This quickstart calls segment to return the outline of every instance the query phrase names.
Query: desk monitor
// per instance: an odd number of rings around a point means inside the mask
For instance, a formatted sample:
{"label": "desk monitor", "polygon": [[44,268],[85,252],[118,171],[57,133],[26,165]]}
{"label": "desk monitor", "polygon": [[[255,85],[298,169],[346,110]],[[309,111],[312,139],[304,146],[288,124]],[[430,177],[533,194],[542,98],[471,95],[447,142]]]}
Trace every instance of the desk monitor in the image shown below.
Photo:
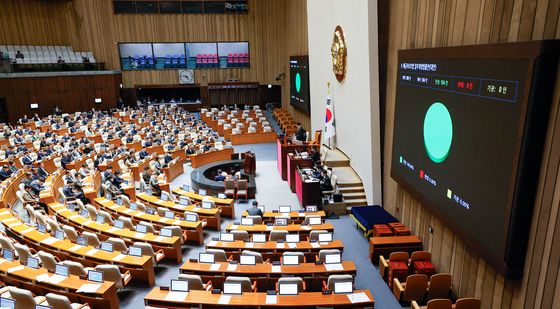
{"label": "desk monitor", "polygon": [[315,205],[308,205],[310,206],[306,206],[306,212],[317,212],[317,206]]}
{"label": "desk monitor", "polygon": [[42,224],[37,224],[37,230],[42,233],[46,233],[46,226]]}
{"label": "desk monitor", "polygon": [[266,240],[266,235],[264,234],[253,234],[252,239],[253,242],[256,243],[264,243],[268,240]]}
{"label": "desk monitor", "polygon": [[96,222],[99,224],[103,224],[105,223],[105,219],[104,216],[103,216],[99,214],[96,217]]}
{"label": "desk monitor", "polygon": [[215,262],[215,258],[213,254],[209,253],[199,253],[199,262],[202,263],[208,263],[212,264]]}
{"label": "desk monitor", "polygon": [[335,282],[334,285],[334,293],[337,294],[352,293],[353,291],[353,282],[351,281],[346,281],[344,282]]}
{"label": "desk monitor", "polygon": [[337,264],[341,263],[341,254],[329,254],[325,255],[325,264]]}
{"label": "desk monitor", "polygon": [[100,249],[108,252],[113,252],[113,244],[109,242],[101,242],[100,247]]}
{"label": "desk monitor", "polygon": [[276,218],[275,221],[275,225],[278,226],[287,226],[287,219],[285,218]]}
{"label": "desk monitor", "polygon": [[89,270],[88,273],[88,279],[86,280],[100,283],[102,283],[104,282],[103,276],[103,272],[91,270]]}
{"label": "desk monitor", "polygon": [[183,190],[189,192],[190,190],[190,186],[186,184],[185,183],[182,187]]}
{"label": "desk monitor", "polygon": [[115,220],[114,222],[114,226],[117,228],[122,229],[124,228],[124,222],[120,220]]}
{"label": "desk monitor", "polygon": [[26,265],[31,268],[38,269],[39,267],[39,260],[36,258],[32,257],[28,257]]}
{"label": "desk monitor", "polygon": [[148,214],[153,215],[157,214],[156,213],[156,210],[155,209],[151,207],[147,207],[145,212]]}
{"label": "desk monitor", "polygon": [[189,290],[189,286],[188,284],[189,282],[185,280],[180,280],[172,279],[170,285],[170,289],[171,291],[182,292],[188,292]]}
{"label": "desk monitor", "polygon": [[291,206],[286,205],[283,205],[279,206],[279,212],[282,213],[290,213],[291,211]]}
{"label": "desk monitor", "polygon": [[256,265],[256,257],[252,255],[240,255],[240,261],[239,259],[240,265]]}
{"label": "desk monitor", "polygon": [[35,305],[35,309],[53,309],[53,307],[44,305]]}
{"label": "desk monitor", "polygon": [[118,197],[116,200],[116,204],[122,206],[123,202],[122,198]]}
{"label": "desk monitor", "polygon": [[69,275],[69,267],[65,265],[57,264],[55,266],[55,274],[58,275],[66,277],[70,276]]}
{"label": "desk monitor", "polygon": [[168,237],[172,237],[172,230],[169,228],[162,228],[160,231],[160,236]]}
{"label": "desk monitor", "polygon": [[299,243],[300,241],[300,235],[298,234],[287,234],[285,239],[287,243]]}
{"label": "desk monitor", "polygon": [[129,247],[129,255],[139,257],[143,256],[142,255],[142,249],[139,247],[138,247],[133,246]]}
{"label": "desk monitor", "polygon": [[241,295],[242,293],[242,284],[238,282],[233,283],[229,283],[225,282],[223,285],[223,292],[224,294],[228,294]]}
{"label": "desk monitor", "polygon": [[15,309],[16,302],[15,301],[15,300],[2,297],[0,297],[0,308]]}
{"label": "desk monitor", "polygon": [[169,199],[167,195],[165,194],[161,194],[160,199],[160,200],[164,201],[168,201]]}
{"label": "desk monitor", "polygon": [[87,210],[83,209],[80,211],[80,216],[87,218],[89,217],[89,214]]}
{"label": "desk monitor", "polygon": [[331,233],[320,233],[318,236],[318,241],[321,242],[332,242],[333,240],[333,234]]}
{"label": "desk monitor", "polygon": [[14,252],[12,250],[8,249],[2,249],[2,254],[3,258],[9,261],[14,261]]}
{"label": "desk monitor", "polygon": [[179,200],[179,204],[185,206],[189,205],[189,200],[187,198],[181,197]]}
{"label": "desk monitor", "polygon": [[279,295],[298,295],[298,284],[296,283],[281,283],[278,285],[279,291]]}
{"label": "desk monitor", "polygon": [[150,188],[146,188],[145,192],[146,192],[147,195],[152,195],[153,193],[152,189]]}
{"label": "desk monitor", "polygon": [[260,205],[256,207],[259,209],[260,209],[262,214],[264,215],[265,211],[265,206]]}
{"label": "desk monitor", "polygon": [[320,225],[322,224],[322,220],[321,217],[310,217],[308,223],[309,221],[309,225]]}
{"label": "desk monitor", "polygon": [[137,226],[136,224],[136,232],[143,233],[147,233],[147,226],[142,224],[138,224]]}
{"label": "desk monitor", "polygon": [[59,229],[55,231],[55,238],[60,239],[58,240],[63,240],[65,239],[65,235],[63,231]]}
{"label": "desk monitor", "polygon": [[204,209],[211,209],[212,207],[212,202],[208,201],[202,201],[201,203],[201,207]]}
{"label": "desk monitor", "polygon": [[295,255],[284,255],[282,258],[282,264],[285,265],[299,265],[299,256]]}
{"label": "desk monitor", "polygon": [[244,217],[242,218],[241,219],[241,225],[249,226],[253,226],[254,224],[254,222],[252,218],[248,218]]}
{"label": "desk monitor", "polygon": [[87,246],[88,244],[87,238],[84,236],[78,236],[77,239],[76,243],[82,246]]}
{"label": "desk monitor", "polygon": [[175,217],[175,213],[172,211],[165,211],[165,215],[164,213],[165,218],[172,219],[176,218]]}
{"label": "desk monitor", "polygon": [[199,195],[205,195],[203,196],[207,195],[207,191],[204,189],[199,189],[198,192]]}
{"label": "desk monitor", "polygon": [[233,242],[234,240],[234,234],[230,233],[220,233],[220,241],[225,242]]}
{"label": "desk monitor", "polygon": [[196,214],[186,213],[185,216],[185,221],[192,222],[196,222],[197,220],[197,216]]}
{"label": "desk monitor", "polygon": [[133,210],[137,210],[137,205],[135,203],[131,203],[129,207],[129,208]]}
{"label": "desk monitor", "polygon": [[222,199],[226,199],[227,198],[226,194],[222,193],[218,193],[218,198]]}

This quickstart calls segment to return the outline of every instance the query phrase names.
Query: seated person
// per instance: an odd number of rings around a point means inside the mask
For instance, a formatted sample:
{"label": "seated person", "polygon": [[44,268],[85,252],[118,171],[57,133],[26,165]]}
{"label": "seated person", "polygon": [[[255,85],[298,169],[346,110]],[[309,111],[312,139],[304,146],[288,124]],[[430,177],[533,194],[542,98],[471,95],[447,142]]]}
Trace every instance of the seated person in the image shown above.
{"label": "seated person", "polygon": [[37,195],[33,194],[32,188],[28,186],[24,186],[24,192],[22,192],[22,197],[24,201],[24,203],[31,205],[36,210],[41,209],[39,210],[43,210],[45,214],[48,213],[48,208],[46,204],[45,203],[41,203],[39,198]]}
{"label": "seated person", "polygon": [[295,134],[296,139],[302,142],[305,142],[306,140],[306,131],[301,124],[302,123],[297,123],[297,130]]}
{"label": "seated person", "polygon": [[157,180],[158,172],[156,171],[152,171],[150,179],[149,184],[154,196],[161,197],[161,187],[160,189],[158,178]]}
{"label": "seated person", "polygon": [[2,170],[0,172],[0,181],[3,181],[11,177],[12,173],[8,165],[4,165],[2,168]]}
{"label": "seated person", "polygon": [[320,182],[320,187],[321,191],[331,191],[334,189],[331,183],[331,179],[326,172],[325,174],[324,172],[323,178]]}
{"label": "seated person", "polygon": [[247,210],[248,215],[251,216],[263,216],[263,214],[260,208],[258,208],[258,202],[253,200],[252,207]]}
{"label": "seated person", "polygon": [[227,178],[226,177],[223,173],[221,169],[218,169],[217,174],[214,179],[216,181],[223,181]]}

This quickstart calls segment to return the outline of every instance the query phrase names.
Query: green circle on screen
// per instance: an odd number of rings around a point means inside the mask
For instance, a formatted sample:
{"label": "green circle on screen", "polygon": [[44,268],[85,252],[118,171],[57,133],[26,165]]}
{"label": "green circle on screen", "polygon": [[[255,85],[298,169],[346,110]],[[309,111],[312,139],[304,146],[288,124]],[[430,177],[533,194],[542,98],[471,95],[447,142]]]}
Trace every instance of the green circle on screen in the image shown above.
{"label": "green circle on screen", "polygon": [[295,77],[295,81],[296,91],[299,93],[301,89],[301,78],[300,73],[297,73]]}
{"label": "green circle on screen", "polygon": [[424,144],[428,155],[431,160],[436,163],[441,163],[446,160],[451,147],[453,136],[453,125],[450,113],[445,105],[439,102],[436,102],[431,105],[426,113],[423,126],[424,140]]}

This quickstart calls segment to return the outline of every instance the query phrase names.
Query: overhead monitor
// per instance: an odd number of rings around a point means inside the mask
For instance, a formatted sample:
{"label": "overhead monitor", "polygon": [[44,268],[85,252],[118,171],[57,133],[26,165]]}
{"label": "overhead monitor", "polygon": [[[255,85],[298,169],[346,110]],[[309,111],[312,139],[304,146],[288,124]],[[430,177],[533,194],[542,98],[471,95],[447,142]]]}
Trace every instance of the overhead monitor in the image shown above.
{"label": "overhead monitor", "polygon": [[309,115],[310,113],[310,93],[309,70],[309,56],[292,56],[290,59],[290,103],[293,107],[302,112]]}

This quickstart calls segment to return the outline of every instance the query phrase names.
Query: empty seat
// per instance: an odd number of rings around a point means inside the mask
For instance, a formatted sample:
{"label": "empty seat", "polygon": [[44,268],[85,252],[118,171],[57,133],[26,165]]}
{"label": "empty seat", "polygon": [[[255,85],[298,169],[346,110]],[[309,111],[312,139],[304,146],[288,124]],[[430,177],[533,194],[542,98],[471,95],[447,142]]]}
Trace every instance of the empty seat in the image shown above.
{"label": "empty seat", "polygon": [[52,293],[48,293],[46,296],[46,301],[50,307],[51,306],[54,309],[86,309],[90,308],[88,304],[87,303],[85,304],[71,303],[69,299],[65,296]]}
{"label": "empty seat", "polygon": [[188,281],[188,284],[189,290],[204,290],[209,291],[212,289],[212,285],[210,281],[204,285],[201,278],[199,275],[185,274],[180,274],[177,279],[181,280]]}
{"label": "empty seat", "polygon": [[252,285],[250,278],[248,277],[230,276],[226,277],[225,283],[241,283],[242,291],[243,292],[256,292],[256,283],[255,281]]}

